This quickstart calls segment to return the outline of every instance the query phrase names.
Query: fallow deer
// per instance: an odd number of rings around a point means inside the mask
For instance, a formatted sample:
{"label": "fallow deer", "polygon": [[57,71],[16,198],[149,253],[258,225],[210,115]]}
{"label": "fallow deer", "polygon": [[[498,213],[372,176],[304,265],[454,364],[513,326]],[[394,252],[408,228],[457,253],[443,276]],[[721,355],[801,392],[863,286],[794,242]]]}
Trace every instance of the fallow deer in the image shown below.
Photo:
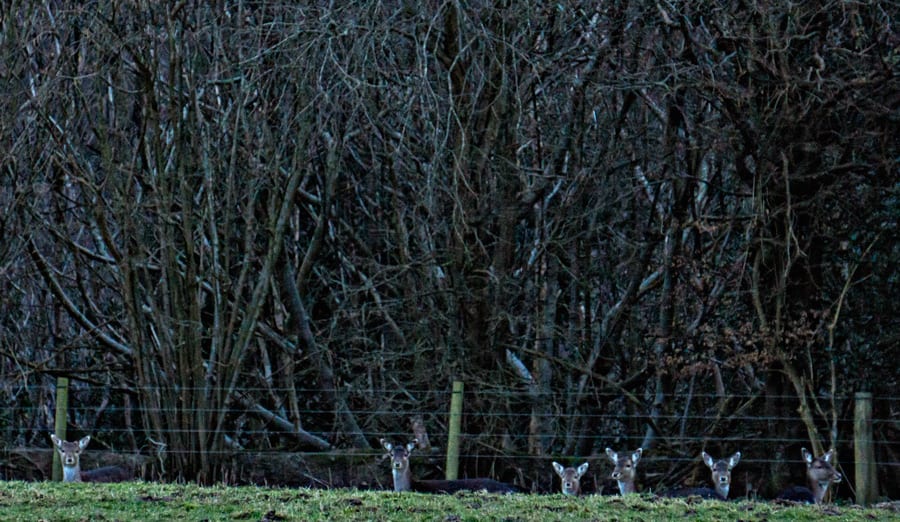
{"label": "fallow deer", "polygon": [[704,450],[701,454],[701,458],[704,463],[711,471],[714,488],[704,487],[686,487],[673,489],[663,492],[662,495],[669,498],[692,497],[698,497],[710,500],[727,500],[730,491],[731,479],[731,471],[739,462],[742,454],[738,451],[727,459],[715,459],[706,452]]}
{"label": "fallow deer", "polygon": [[727,500],[729,495],[731,480],[731,471],[739,462],[742,454],[738,451],[727,459],[716,460],[706,452],[704,450],[701,454],[703,461],[712,473],[712,478],[716,495],[723,500]]}
{"label": "fallow deer", "polygon": [[823,501],[829,487],[833,483],[840,483],[843,477],[832,465],[834,450],[830,450],[820,457],[816,458],[804,448],[801,448],[801,454],[807,466],[807,477],[809,488],[801,486],[795,486],[785,489],[778,495],[777,499],[814,504],[821,504]]}
{"label": "fallow deer", "polygon": [[622,495],[637,492],[635,482],[637,465],[642,455],[642,448],[639,448],[629,455],[625,454],[619,454],[610,448],[606,448],[605,452],[615,466],[614,470],[611,474],[611,478],[617,481],[620,493]]}
{"label": "fallow deer", "polygon": [[580,494],[580,479],[586,472],[590,464],[586,462],[577,468],[571,467],[565,467],[554,461],[552,465],[555,471],[559,476],[561,480],[561,490],[564,495],[571,496],[576,496]]}
{"label": "fallow deer", "polygon": [[65,441],[58,438],[55,434],[51,434],[51,439],[60,456],[63,468],[63,482],[121,482],[133,479],[133,473],[120,466],[107,466],[87,471],[81,471],[80,464],[80,456],[91,440],[89,434],[76,442]]}
{"label": "fallow deer", "polygon": [[380,442],[388,453],[391,463],[394,491],[398,492],[409,491],[432,493],[453,493],[459,491],[485,491],[495,493],[513,493],[519,491],[515,486],[494,480],[485,478],[446,480],[416,480],[412,479],[409,463],[409,457],[417,443],[415,439],[405,445],[395,445],[381,438]]}

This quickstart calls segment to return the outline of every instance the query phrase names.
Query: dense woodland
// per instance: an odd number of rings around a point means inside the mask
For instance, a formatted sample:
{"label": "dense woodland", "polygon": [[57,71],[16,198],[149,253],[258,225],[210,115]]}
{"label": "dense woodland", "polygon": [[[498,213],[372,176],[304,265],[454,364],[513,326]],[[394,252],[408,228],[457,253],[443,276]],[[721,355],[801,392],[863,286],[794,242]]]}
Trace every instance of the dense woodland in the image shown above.
{"label": "dense woodland", "polygon": [[876,452],[883,487],[896,496],[900,473],[897,347],[900,342],[900,175],[900,3],[879,1],[559,2],[529,1],[194,2],[14,0],[0,10],[0,424],[2,447],[48,446],[58,377],[70,377],[69,433],[93,433],[103,446],[130,452],[155,447],[167,480],[223,481],[234,451],[376,450],[380,436],[412,437],[411,417],[442,445],[452,381],[465,382],[464,454],[519,457],[548,469],[549,458],[599,456],[606,445],[672,457],[656,461],[658,483],[684,482],[684,466],[704,448],[720,455],[739,449],[752,461],[761,492],[788,482],[800,448],[838,448],[839,459],[851,459],[853,394],[874,393]]}

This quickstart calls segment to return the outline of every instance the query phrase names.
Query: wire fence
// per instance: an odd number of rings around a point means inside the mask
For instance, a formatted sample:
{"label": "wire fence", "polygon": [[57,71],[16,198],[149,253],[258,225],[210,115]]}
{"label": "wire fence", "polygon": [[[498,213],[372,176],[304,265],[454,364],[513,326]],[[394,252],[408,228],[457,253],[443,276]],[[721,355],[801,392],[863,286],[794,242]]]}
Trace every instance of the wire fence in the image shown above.
{"label": "wire fence", "polygon": [[[561,440],[592,439],[596,449],[612,445],[627,449],[638,447],[644,439],[643,429],[636,433],[624,433],[625,426],[642,426],[649,413],[631,410],[626,414],[615,412],[587,413],[578,411],[566,412],[556,406],[543,412],[524,409],[479,411],[473,403],[517,401],[525,405],[559,397],[552,393],[543,398],[532,392],[487,389],[466,392],[463,413],[462,447],[469,450],[462,457],[485,457],[494,454],[480,451],[477,442],[495,434],[466,430],[469,420],[486,417],[502,426],[526,426],[533,421],[553,429],[545,432],[531,431],[528,435],[547,439],[551,448]],[[792,403],[797,399],[792,395],[774,396],[730,395],[724,399],[737,403],[759,400],[760,406],[726,414],[728,426],[739,427],[731,433],[705,433],[702,426],[723,420],[723,414],[709,405],[724,400],[716,394],[692,394],[694,403],[707,405],[678,413],[661,413],[653,418],[658,425],[674,426],[680,423],[700,427],[700,432],[674,429],[663,435],[669,449],[710,444],[738,447],[743,443],[785,446],[810,444],[805,428],[790,434],[770,432],[770,426],[801,422],[795,410],[782,408],[777,414],[766,413],[761,401]],[[257,412],[234,401],[227,409],[177,406],[150,409],[137,405],[125,405],[111,401],[98,412],[98,404],[80,402],[81,396],[95,396],[104,391],[93,387],[72,387],[68,412],[71,433],[77,434],[90,429],[98,431],[94,436],[106,441],[116,440],[120,434],[140,432],[142,428],[138,420],[149,415],[168,417],[189,414],[211,417],[224,414],[231,418],[254,417]],[[344,394],[349,399],[358,394],[370,402],[384,402],[376,407],[351,408],[357,418],[383,419],[373,423],[384,428],[363,431],[364,436],[375,446],[381,437],[397,441],[412,438],[407,419],[419,416],[424,420],[433,444],[439,445],[443,438],[448,408],[442,411],[429,406],[435,404],[449,404],[451,392],[447,390],[405,389],[406,398],[395,408],[387,398],[398,394],[398,389],[369,389]],[[872,426],[877,443],[900,453],[900,440],[887,438],[877,439],[879,434],[900,433],[900,396],[874,397],[875,405]],[[834,397],[838,411],[815,415],[822,441],[828,445],[827,429],[833,424],[839,428],[835,444],[852,445],[853,397]],[[577,420],[591,420],[593,425],[621,425],[615,433],[566,433],[566,426]],[[332,417],[336,412],[311,401],[297,411],[302,419]],[[245,439],[279,432],[264,422],[248,423],[237,431]],[[0,419],[10,419],[28,408],[13,404],[0,404]],[[189,425],[165,427],[165,433],[174,436],[208,430]],[[297,388],[290,390],[279,390],[286,395],[289,391],[300,397],[321,395],[323,390],[315,388]],[[41,405],[45,429],[53,428],[52,404]],[[222,391],[199,387],[176,390],[181,394],[214,394]],[[338,433],[311,428],[308,432],[326,440],[341,439]],[[242,389],[243,394],[273,394],[271,388],[259,389]],[[118,421],[127,415],[137,423],[127,428]],[[666,459],[691,459],[677,455],[677,451],[666,451]],[[8,420],[9,426],[2,426],[7,433],[16,431],[15,422]],[[80,420],[91,419],[95,426],[83,426]],[[547,457],[522,454],[521,458],[543,459]],[[899,466],[899,462],[889,461],[878,465]],[[274,409],[281,413],[283,405],[275,404]],[[830,404],[831,398],[820,398],[823,403]],[[758,462],[768,462],[773,459],[759,458]],[[423,407],[409,407],[418,403]]]}
{"label": "wire fence", "polygon": [[[423,473],[443,467],[442,456],[446,447],[451,390],[376,388],[340,391],[360,423],[368,448],[351,447],[346,436],[335,427],[336,410],[321,406],[324,389],[312,388],[276,389],[271,388],[241,389],[243,395],[264,398],[268,408],[278,415],[289,417],[285,397],[293,393],[300,401],[298,426],[333,445],[329,450],[310,450],[297,444],[283,428],[258,417],[258,410],[233,400],[226,409],[176,406],[147,408],[134,398],[135,392],[154,393],[159,390],[128,390],[132,400],[122,401],[120,390],[81,384],[69,385],[68,440],[92,434],[89,452],[137,453],[153,458],[160,442],[208,435],[209,429],[184,418],[227,416],[224,433],[229,443],[205,452],[212,458],[257,457],[277,459],[295,455],[337,463],[349,451],[346,466],[358,466],[361,458],[371,468],[387,472],[380,438],[402,444],[415,438],[410,419],[421,420],[432,448],[413,452]],[[544,482],[539,489],[547,490],[550,480],[549,463],[554,460],[568,465],[588,461],[598,481],[606,480],[612,465],[604,453],[606,446],[622,452],[637,449],[644,441],[651,411],[617,397],[605,397],[604,407],[589,412],[567,407],[566,395],[489,387],[480,389],[465,390],[459,459],[470,464],[466,470],[514,466]],[[691,397],[673,396],[681,407],[654,417],[653,422],[665,431],[658,433],[653,447],[644,449],[641,466],[647,476],[660,477],[671,475],[671,469],[703,469],[698,453],[704,449],[719,459],[741,450],[740,468],[759,475],[772,466],[803,468],[799,447],[811,448],[808,431],[796,412],[796,396],[691,393]],[[54,394],[42,387],[19,388],[16,395],[0,395],[0,469],[12,451],[23,448],[49,459],[52,452],[49,437],[54,425]],[[900,472],[900,396],[874,396],[871,422],[878,472],[883,481],[892,481]],[[827,449],[832,443],[828,434],[832,427],[838,428],[834,442],[845,477],[852,477],[854,396],[815,397],[822,409],[813,414],[818,441]],[[217,388],[197,387],[169,390],[180,397],[225,393]],[[164,451],[169,459],[190,455],[194,450],[169,444]],[[152,430],[146,428],[149,417],[163,417],[174,421]],[[606,428],[596,433],[579,432],[575,425],[582,423]],[[565,448],[590,447],[589,451],[580,455],[567,453]],[[37,404],[24,400],[30,394],[41,395],[45,402]],[[540,439],[543,449],[536,453],[528,441]],[[32,420],[26,428],[19,420],[25,413]],[[486,432],[485,426],[500,428]]]}

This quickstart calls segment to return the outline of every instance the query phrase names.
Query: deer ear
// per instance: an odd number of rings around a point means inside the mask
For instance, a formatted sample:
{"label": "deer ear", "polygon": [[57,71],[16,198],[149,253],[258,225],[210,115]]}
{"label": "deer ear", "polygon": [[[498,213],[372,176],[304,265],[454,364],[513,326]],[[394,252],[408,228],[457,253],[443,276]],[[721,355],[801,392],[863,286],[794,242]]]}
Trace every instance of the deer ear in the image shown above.
{"label": "deer ear", "polygon": [[613,450],[610,448],[606,448],[605,451],[608,457],[615,463],[617,462],[617,453]]}
{"label": "deer ear", "polygon": [[807,464],[811,464],[813,459],[813,456],[805,449],[807,448],[801,448],[801,453],[804,460]]}
{"label": "deer ear", "polygon": [[706,452],[704,450],[701,454],[701,457],[705,465],[710,468],[713,468],[714,464],[714,459]]}
{"label": "deer ear", "polygon": [[729,458],[729,462],[728,465],[729,469],[734,468],[739,462],[741,458],[741,452],[737,452]]}
{"label": "deer ear", "polygon": [[409,442],[406,446],[407,452],[410,453],[416,448],[417,444],[417,440],[414,439],[413,441]]}
{"label": "deer ear", "polygon": [[553,463],[552,461],[552,466],[556,473],[561,477],[564,475],[564,467],[560,464],[559,463],[554,461]]}
{"label": "deer ear", "polygon": [[383,438],[381,438],[380,441],[381,445],[388,451],[392,451],[393,445],[389,442]]}
{"label": "deer ear", "polygon": [[83,450],[87,447],[91,439],[91,438],[90,434],[81,439],[78,444],[80,449]]}
{"label": "deer ear", "polygon": [[579,478],[583,475],[585,474],[589,467],[589,464],[587,461],[577,468],[577,474]]}
{"label": "deer ear", "polygon": [[823,455],[823,459],[826,463],[831,464],[834,452],[834,449],[831,449]]}
{"label": "deer ear", "polygon": [[632,462],[635,466],[640,459],[642,455],[642,448],[638,448],[633,454],[632,457]]}

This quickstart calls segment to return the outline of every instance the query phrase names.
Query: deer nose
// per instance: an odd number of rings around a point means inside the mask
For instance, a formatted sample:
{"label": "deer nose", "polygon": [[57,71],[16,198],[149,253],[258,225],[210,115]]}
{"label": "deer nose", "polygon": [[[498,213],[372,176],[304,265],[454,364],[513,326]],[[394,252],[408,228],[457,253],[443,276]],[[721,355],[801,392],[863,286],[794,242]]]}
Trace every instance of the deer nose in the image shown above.
{"label": "deer nose", "polygon": [[621,477],[621,473],[619,472],[613,472],[611,476],[612,476],[613,479],[618,479]]}

